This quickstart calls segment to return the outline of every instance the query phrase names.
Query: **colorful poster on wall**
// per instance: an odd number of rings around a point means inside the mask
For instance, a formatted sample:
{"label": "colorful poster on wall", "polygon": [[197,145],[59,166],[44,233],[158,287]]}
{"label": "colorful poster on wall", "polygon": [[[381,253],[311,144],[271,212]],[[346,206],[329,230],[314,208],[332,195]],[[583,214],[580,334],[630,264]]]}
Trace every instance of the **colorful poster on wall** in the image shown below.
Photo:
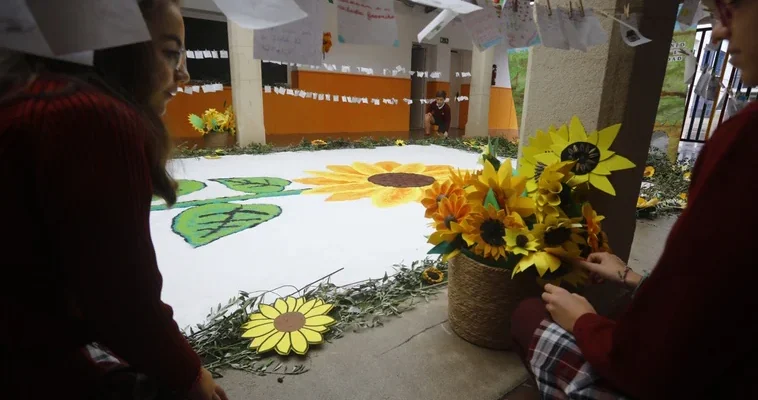
{"label": "colorful poster on wall", "polygon": [[310,0],[295,0],[298,6],[309,15],[306,18],[280,26],[255,31],[254,40],[254,59],[266,60],[313,65],[320,65],[323,60],[322,48],[324,17],[324,7],[323,2]]}
{"label": "colorful poster on wall", "polygon": [[482,50],[486,50],[488,48],[502,43],[504,39],[504,35],[501,29],[501,22],[497,17],[496,9],[490,4],[481,0],[478,4],[483,7],[481,10],[476,11],[460,16],[465,28],[471,37],[474,44]]}
{"label": "colorful poster on wall", "polygon": [[399,47],[397,24],[393,0],[336,0],[338,11],[338,38],[340,43],[367,45],[381,45]]}
{"label": "colorful poster on wall", "polygon": [[529,52],[527,48],[523,48],[519,49],[510,49],[508,52],[508,58],[510,78],[510,82],[512,90],[512,94],[517,115],[518,120],[520,121],[522,115],[528,63],[529,57]]}

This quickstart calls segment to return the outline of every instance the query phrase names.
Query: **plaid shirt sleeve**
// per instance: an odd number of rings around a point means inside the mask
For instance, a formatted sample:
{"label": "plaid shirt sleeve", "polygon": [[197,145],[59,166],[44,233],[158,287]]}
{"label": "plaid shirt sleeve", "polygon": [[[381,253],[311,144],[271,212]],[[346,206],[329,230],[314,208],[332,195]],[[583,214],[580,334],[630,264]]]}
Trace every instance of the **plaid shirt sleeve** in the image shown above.
{"label": "plaid shirt sleeve", "polygon": [[626,397],[614,391],[598,376],[594,373],[591,366],[585,360],[573,336],[557,324],[549,320],[544,320],[533,336],[529,351],[528,359],[536,380],[541,399],[551,400],[564,399],[591,399],[596,400],[625,399]]}

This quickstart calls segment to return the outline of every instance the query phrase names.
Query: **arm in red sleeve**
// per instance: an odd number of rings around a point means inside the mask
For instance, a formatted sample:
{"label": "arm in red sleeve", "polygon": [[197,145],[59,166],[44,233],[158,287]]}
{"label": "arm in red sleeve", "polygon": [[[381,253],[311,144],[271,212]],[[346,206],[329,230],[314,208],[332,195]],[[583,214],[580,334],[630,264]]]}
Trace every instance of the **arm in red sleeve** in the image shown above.
{"label": "arm in red sleeve", "polygon": [[[663,255],[653,273],[643,284],[626,313],[615,323],[597,315],[586,315],[577,320],[574,329],[576,340],[586,359],[598,373],[626,394],[636,398],[647,399],[701,398],[703,388],[734,377],[728,371],[745,362],[746,352],[738,350],[740,345],[758,333],[754,315],[757,305],[753,275],[758,255],[755,250],[755,228],[758,224],[758,206],[750,194],[758,166],[758,123],[753,123],[737,128],[741,133],[733,143],[709,143],[709,152],[714,151],[701,168],[697,191],[672,231]],[[731,132],[717,132],[713,140],[718,141]]]}
{"label": "arm in red sleeve", "polygon": [[159,272],[150,233],[149,217],[152,189],[145,149],[145,128],[134,111],[102,94],[82,92],[55,102],[41,117],[40,160],[37,172],[37,197],[48,225],[44,227],[49,235],[51,250],[62,269],[63,284],[70,289],[74,302],[97,341],[104,344],[134,367],[159,381],[163,385],[182,393],[189,391],[199,375],[200,360],[174,322],[171,308],[161,302],[162,278]]}

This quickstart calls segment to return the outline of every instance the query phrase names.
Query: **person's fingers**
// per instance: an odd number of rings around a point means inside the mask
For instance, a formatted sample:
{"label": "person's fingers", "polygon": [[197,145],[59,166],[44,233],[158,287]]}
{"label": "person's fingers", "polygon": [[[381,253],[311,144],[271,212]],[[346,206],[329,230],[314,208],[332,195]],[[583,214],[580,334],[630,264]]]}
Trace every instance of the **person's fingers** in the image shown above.
{"label": "person's fingers", "polygon": [[551,294],[547,292],[543,292],[543,293],[541,296],[543,301],[544,301],[547,303],[551,302],[552,298],[553,298],[552,294]]}
{"label": "person's fingers", "polygon": [[553,304],[548,304],[550,303],[546,304],[546,310],[551,313],[555,311],[556,308],[555,307]]}
{"label": "person's fingers", "polygon": [[586,299],[582,296],[575,293],[574,293],[571,295],[579,299],[585,300]]}
{"label": "person's fingers", "polygon": [[546,284],[544,288],[546,292],[553,294],[567,293],[567,290],[562,288],[563,287],[553,285],[551,284]]}
{"label": "person's fingers", "polygon": [[217,385],[216,386],[215,393],[219,398],[221,400],[228,400],[228,397],[223,388]]}
{"label": "person's fingers", "polygon": [[587,258],[587,262],[597,264],[602,264],[603,261],[607,260],[607,258],[609,254],[607,253],[591,253]]}
{"label": "person's fingers", "polygon": [[588,258],[588,261],[580,260],[575,260],[572,262],[575,267],[581,268],[585,270],[590,272],[594,272],[598,271],[599,267],[599,264],[594,261],[590,261]]}

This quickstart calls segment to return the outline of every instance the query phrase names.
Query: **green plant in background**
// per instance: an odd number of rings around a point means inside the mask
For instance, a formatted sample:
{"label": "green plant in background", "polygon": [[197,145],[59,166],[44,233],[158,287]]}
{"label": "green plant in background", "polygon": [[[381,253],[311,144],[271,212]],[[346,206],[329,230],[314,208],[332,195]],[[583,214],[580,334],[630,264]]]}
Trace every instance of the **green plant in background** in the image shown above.
{"label": "green plant in background", "polygon": [[522,115],[526,82],[527,69],[528,67],[529,53],[528,49],[508,49],[509,69],[511,81],[512,95],[517,115],[519,122]]}

